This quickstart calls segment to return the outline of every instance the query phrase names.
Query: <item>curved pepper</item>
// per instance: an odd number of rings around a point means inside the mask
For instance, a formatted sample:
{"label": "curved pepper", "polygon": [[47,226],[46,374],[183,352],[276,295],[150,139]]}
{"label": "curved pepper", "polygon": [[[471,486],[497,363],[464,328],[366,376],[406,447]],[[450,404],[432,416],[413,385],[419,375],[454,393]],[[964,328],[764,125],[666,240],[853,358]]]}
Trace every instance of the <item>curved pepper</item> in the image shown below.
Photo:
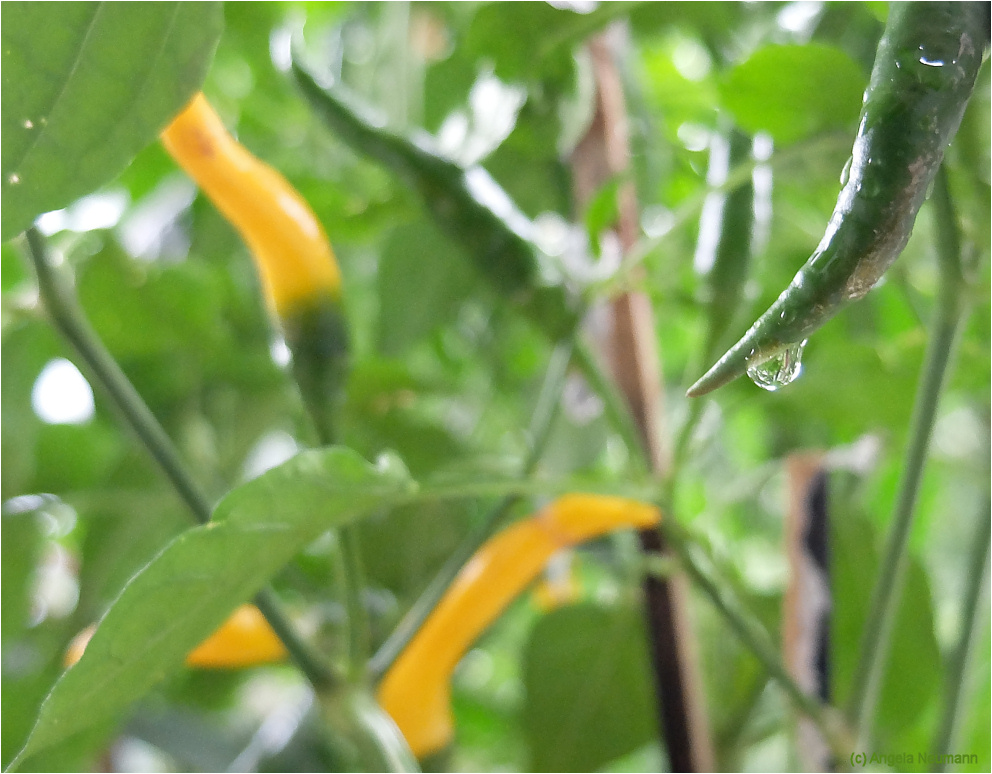
{"label": "curved pepper", "polygon": [[282,175],[253,156],[230,135],[201,92],[197,95],[160,136],[166,149],[203,190],[244,239],[258,267],[267,303],[281,320],[287,342],[293,354],[293,369],[303,397],[326,443],[332,438],[331,415],[347,371],[348,330],[340,309],[341,275],[324,230],[307,203]]}
{"label": "curved pepper", "polygon": [[556,500],[533,517],[506,528],[484,544],[461,571],[426,622],[386,674],[378,690],[378,702],[392,716],[418,758],[438,751],[449,743],[454,733],[450,705],[450,679],[454,668],[474,641],[538,575],[551,556],[559,549],[575,545],[620,528],[646,529],[659,523],[662,514],[654,506],[617,497],[590,495],[567,495]]}
{"label": "curved pepper", "polygon": [[231,136],[204,96],[200,92],[161,134],[163,146],[206,193],[214,204],[237,229],[251,250],[261,275],[267,300],[280,317],[288,316],[296,307],[323,293],[337,299],[340,295],[341,278],[334,256],[322,227],[308,205],[282,175],[256,158]]}
{"label": "curved pepper", "polygon": [[[208,638],[187,655],[186,662],[187,666],[200,669],[238,668],[261,664],[278,662],[286,659],[287,651],[258,609],[253,604],[241,606]],[[63,662],[65,666],[71,666],[80,659],[96,628],[95,623],[82,630],[72,641],[66,651]]]}
{"label": "curved pepper", "polygon": [[943,158],[944,150],[956,132],[973,89],[989,38],[989,4],[978,2],[893,2],[865,96],[847,180],[821,242],[788,287],[735,346],[687,391],[690,398],[702,395],[738,377],[749,368],[776,357],[799,345],[847,304],[866,295],[906,246],[919,210]]}
{"label": "curved pepper", "polygon": [[531,238],[532,224],[485,169],[478,165],[463,167],[442,156],[431,148],[428,137],[411,139],[389,131],[358,107],[342,88],[325,89],[318,85],[311,75],[294,63],[293,72],[305,97],[333,131],[357,151],[376,160],[418,193],[439,227],[465,247],[478,269],[500,293],[518,305],[531,319],[555,341],[569,335],[576,324],[577,312],[561,284],[547,284],[542,278],[538,249]]}

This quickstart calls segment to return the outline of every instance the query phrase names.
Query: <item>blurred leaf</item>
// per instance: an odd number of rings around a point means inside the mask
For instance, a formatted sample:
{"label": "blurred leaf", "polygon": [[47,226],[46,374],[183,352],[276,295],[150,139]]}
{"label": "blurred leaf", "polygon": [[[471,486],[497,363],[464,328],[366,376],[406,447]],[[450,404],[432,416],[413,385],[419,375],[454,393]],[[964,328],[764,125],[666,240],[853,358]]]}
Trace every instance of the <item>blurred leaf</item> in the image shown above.
{"label": "blurred leaf", "polygon": [[95,505],[79,512],[79,519],[86,531],[81,548],[81,566],[79,572],[80,597],[77,612],[84,620],[94,620],[105,612],[106,608],[117,596],[128,580],[157,554],[178,534],[189,525],[189,518],[182,505],[172,493],[155,491],[144,496],[123,497],[120,504]]}
{"label": "blurred leaf", "polygon": [[984,624],[977,627],[977,634],[971,648],[970,666],[965,678],[964,693],[959,711],[958,735],[955,741],[955,750],[978,753],[978,765],[962,765],[958,770],[981,772],[989,769],[992,756],[992,744],[990,740],[992,697],[992,685],[988,660],[982,657],[990,652],[989,599],[987,591],[978,603],[981,605],[979,615],[985,615]]}
{"label": "blurred leaf", "polygon": [[355,367],[349,381],[348,390],[347,431],[350,445],[361,453],[371,457],[386,449],[396,450],[415,477],[432,472],[442,464],[465,453],[466,445],[462,439],[456,436],[432,404],[450,398],[450,391],[443,385],[415,377],[403,361],[366,359]]}
{"label": "blurred leaf", "polygon": [[626,180],[622,177],[615,177],[602,185],[588,203],[584,216],[584,221],[589,241],[595,255],[599,255],[600,249],[599,237],[602,233],[616,224],[619,212],[618,195],[620,187]]}
{"label": "blurred leaf", "polygon": [[478,58],[488,58],[493,62],[496,76],[505,81],[519,81],[544,79],[554,82],[564,82],[570,75],[572,63],[572,48],[616,16],[627,13],[630,6],[623,3],[603,4],[590,13],[582,14],[568,8],[557,8],[548,3],[525,2],[512,4],[490,3],[477,10],[466,38],[466,48]]}
{"label": "blurred leaf", "polygon": [[[941,658],[934,631],[934,621],[926,575],[918,560],[910,555],[905,578],[905,585],[892,630],[891,647],[885,670],[876,717],[876,731],[880,749],[917,749],[907,745],[906,735],[937,696],[941,674]],[[851,690],[851,681],[872,589],[876,580],[879,562],[878,539],[870,524],[856,512],[842,506],[842,518],[832,519],[832,561],[833,605],[832,640],[835,671],[834,682],[837,704],[843,707]]]}
{"label": "blurred leaf", "polygon": [[91,421],[84,424],[44,424],[39,430],[36,452],[35,490],[60,493],[84,490],[105,479],[107,475],[122,458],[122,438],[117,432],[100,421]]}
{"label": "blurred leaf", "polygon": [[526,689],[524,725],[531,746],[533,771],[593,771],[615,758],[633,751],[653,738],[656,733],[653,692],[642,620],[636,609],[606,608],[585,604],[558,609],[544,617],[534,629],[524,655],[524,678]]}
{"label": "blurred leaf", "polygon": [[420,339],[440,326],[453,320],[463,302],[478,286],[477,279],[459,253],[461,247],[453,243],[429,221],[421,220],[412,224],[399,226],[392,230],[384,245],[379,264],[378,283],[380,301],[379,332],[380,347],[385,355],[401,354]]}
{"label": "blurred leaf", "polygon": [[[61,653],[66,640],[66,620],[31,621],[32,610],[40,573],[39,561],[45,555],[44,510],[56,502],[49,496],[30,495],[5,503],[2,519],[2,580],[3,596],[2,617],[3,658],[2,701],[2,765],[6,766],[25,741],[42,700],[61,670]],[[94,735],[75,745],[61,746],[44,759],[32,761],[32,771],[61,771],[89,769]]]}
{"label": "blurred leaf", "polygon": [[388,589],[402,601],[410,600],[424,589],[447,558],[452,554],[468,531],[467,507],[456,503],[442,502],[428,502],[395,509],[388,514],[376,514],[364,520],[360,527],[364,564],[370,585]]}
{"label": "blurred leaf", "polygon": [[31,491],[36,471],[36,443],[43,426],[32,408],[32,389],[46,362],[56,357],[63,356],[64,352],[51,328],[42,320],[29,320],[4,329],[2,347],[5,366],[0,386],[2,398],[2,420],[0,424],[0,436],[2,440],[2,489],[4,499]]}
{"label": "blurred leaf", "polygon": [[564,215],[568,214],[571,206],[570,175],[567,165],[551,151],[557,141],[554,116],[541,116],[546,138],[527,137],[532,115],[526,104],[518,120],[516,128],[509,138],[486,159],[485,167],[518,205],[525,214],[533,218],[544,212],[557,212]]}
{"label": "blurred leaf", "polygon": [[0,284],[4,293],[14,290],[27,279],[28,273],[24,261],[17,250],[10,243],[4,243],[0,248]]}
{"label": "blurred leaf", "polygon": [[767,45],[757,51],[747,60],[730,71],[720,86],[721,98],[740,126],[752,133],[763,131],[769,133],[777,143],[788,143],[817,132],[836,127],[853,127],[861,107],[861,99],[867,80],[857,65],[840,49],[818,44],[802,45]]}
{"label": "blurred leaf", "polygon": [[344,447],[298,454],[292,460],[233,490],[219,503],[209,524],[194,528],[179,536],[128,584],[101,622],[82,659],[59,680],[41,708],[38,721],[18,760],[55,744],[91,725],[117,716],[158,681],[180,667],[186,654],[222,622],[235,606],[251,597],[300,547],[330,527],[353,521],[365,510],[409,490],[410,481],[394,469],[380,471]]}
{"label": "blurred leaf", "polygon": [[632,32],[637,35],[656,34],[658,30],[667,27],[677,27],[683,32],[694,33],[708,45],[714,46],[739,33],[744,25],[744,15],[750,11],[745,4],[734,2],[676,2],[648,2],[638,3],[631,9],[631,22]]}
{"label": "blurred leaf", "polygon": [[872,15],[880,22],[884,23],[887,19],[889,8],[889,3],[876,0],[871,0],[868,2],[864,3]]}
{"label": "blurred leaf", "polygon": [[431,65],[426,71],[424,87],[424,127],[433,132],[437,131],[446,117],[454,110],[463,107],[467,104],[470,91],[477,78],[476,68],[473,61],[465,55],[464,49],[458,48],[449,56]]}
{"label": "blurred leaf", "polygon": [[2,627],[0,631],[6,644],[7,639],[16,637],[27,628],[29,620],[31,584],[37,559],[40,555],[42,544],[42,530],[36,507],[22,510],[28,502],[22,501],[18,507],[6,507],[0,517],[2,525],[2,561],[0,567],[4,592],[2,610]]}
{"label": "blurred leaf", "polygon": [[[573,198],[572,143],[587,132],[596,93],[588,37],[625,18],[617,50],[645,240],[657,240],[636,283],[650,294],[665,371],[665,412],[673,430],[690,407],[678,384],[692,378],[703,322],[693,261],[711,135],[724,116],[759,123],[777,136],[754,181],[770,187],[769,237],[744,293],[756,316],[813,251],[832,212],[886,5],[859,3],[664,3],[225,4],[223,35],[202,88],[244,145],[283,174],[306,197],[331,237],[342,269],[355,349],[341,437],[365,459],[395,448],[416,478],[492,482],[516,477],[530,440],[525,430],[551,349],[544,339],[469,275],[411,193],[327,132],[281,71],[288,42],[305,35],[308,60],[386,110],[396,125],[436,132],[454,110],[467,116],[470,133],[487,127],[469,94],[480,79],[500,78],[527,98],[509,135],[485,159],[485,167],[530,218],[556,212],[570,227],[587,225]],[[63,231],[50,240],[73,272],[87,314],[211,496],[262,467],[262,449],[293,449],[309,438],[305,414],[281,357],[278,329],[267,314],[247,246],[205,195],[169,197],[182,174],[151,133],[111,166],[101,144],[72,148],[131,202],[115,230]],[[675,507],[726,570],[721,574],[769,632],[777,631],[782,563],[779,457],[801,446],[837,451],[868,434],[882,442],[876,471],[847,499],[837,496],[834,686],[843,705],[900,467],[935,290],[932,218],[926,206],[894,275],[822,330],[806,351],[803,377],[789,389],[767,395],[743,379],[707,402],[679,476]],[[73,614],[17,629],[45,552],[21,555],[17,536],[4,544],[3,765],[21,748],[61,668],[67,641],[123,594],[135,619],[153,625],[131,589],[148,587],[143,569],[187,526],[185,510],[94,384],[97,415],[83,426],[47,425],[33,412],[31,391],[44,364],[71,355],[37,304],[22,239],[3,244],[2,480],[4,499],[49,490],[79,515],[75,531],[56,539],[78,564],[79,602]],[[554,612],[545,622],[529,600],[520,600],[467,656],[452,685],[458,735],[446,759],[425,763],[462,771],[523,770],[536,766],[652,771],[664,766],[641,631],[633,611]],[[879,713],[879,749],[929,749],[939,706],[934,628],[942,644],[953,632],[959,586],[960,522],[986,493],[989,356],[989,68],[986,64],[946,162],[974,285],[974,305],[947,388],[910,542],[914,555]],[[134,752],[162,757],[154,766],[214,770],[245,739],[259,751],[285,709],[269,693],[276,684],[302,687],[300,674],[286,666],[221,677],[179,669],[119,722],[123,703],[101,722],[21,761],[22,770],[76,771],[135,764]],[[790,712],[752,654],[728,631],[726,621],[695,593],[690,599],[719,768],[730,770],[786,769],[794,750]],[[375,511],[359,524],[373,637],[379,643],[490,503],[433,499],[427,496]],[[233,578],[268,574],[295,614],[318,627],[315,643],[337,654],[347,639],[337,585],[338,545],[329,535],[293,554],[280,532],[219,526],[184,534],[163,556],[212,539],[252,561],[230,564]],[[630,486],[628,460],[591,399],[570,380],[535,480],[553,485],[569,476],[612,491]],[[985,622],[972,657],[956,746],[989,762],[989,627]],[[56,15],[60,23],[31,29],[33,78],[73,58],[72,24],[90,5],[3,4],[2,17]],[[582,553],[581,586],[594,599],[632,598],[636,559],[632,541],[615,540]],[[282,750],[262,753],[255,770],[329,770],[321,723],[313,712]],[[139,118],[128,75],[98,90],[81,114]],[[188,594],[186,565],[147,596],[170,616]],[[153,50],[137,25],[112,43],[121,56]],[[4,113],[3,159],[26,135],[16,113]],[[4,53],[4,109],[21,88],[9,79],[24,67]],[[581,691],[602,655],[603,699]],[[171,6],[106,8],[150,19]],[[190,54],[207,30],[165,44]],[[290,560],[256,556],[263,538]],[[521,657],[529,638],[528,663],[539,662],[524,686]],[[614,214],[607,205],[592,218],[594,235]],[[609,634],[618,619],[626,641],[616,645]],[[204,7],[188,4],[175,12],[193,17]],[[76,157],[55,170],[71,178]],[[154,69],[157,84],[179,70]]]}
{"label": "blurred leaf", "polygon": [[[168,356],[180,349],[188,349],[188,341],[199,340],[199,349],[215,343],[224,329],[218,306],[218,289],[202,266],[192,262],[168,266],[142,264],[126,255],[115,242],[108,240],[101,251],[87,260],[79,273],[78,282],[80,300],[93,326],[109,350],[122,358],[144,355]],[[107,303],[108,298],[115,299],[112,305]]]}
{"label": "blurred leaf", "polygon": [[0,236],[5,241],[28,227],[36,215],[64,206],[115,177],[142,147],[153,141],[172,116],[180,110],[202,83],[222,27],[221,6],[215,3],[75,3],[65,6],[42,3],[14,3],[2,7],[3,88],[2,169],[3,224]]}
{"label": "blurred leaf", "polygon": [[[112,724],[105,719],[92,725],[85,730],[71,735],[57,745],[31,755],[21,762],[21,767],[26,771],[47,772],[91,771],[99,767],[101,759],[111,742],[114,729]],[[28,720],[33,719],[37,705],[33,705]]]}

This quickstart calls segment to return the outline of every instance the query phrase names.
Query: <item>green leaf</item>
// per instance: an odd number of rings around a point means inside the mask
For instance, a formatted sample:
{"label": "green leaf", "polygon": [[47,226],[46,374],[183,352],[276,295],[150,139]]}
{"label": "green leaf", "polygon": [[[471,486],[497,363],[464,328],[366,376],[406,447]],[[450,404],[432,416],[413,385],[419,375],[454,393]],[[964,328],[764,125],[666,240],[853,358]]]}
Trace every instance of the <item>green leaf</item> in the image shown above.
{"label": "green leaf", "polygon": [[[123,496],[120,503],[101,502],[97,506],[80,510],[79,518],[84,530],[80,551],[82,559],[79,571],[79,601],[76,614],[83,621],[93,620],[104,613],[129,580],[173,539],[189,527],[188,516],[175,506],[173,495],[163,488],[146,493]],[[141,513],[143,518],[134,518],[134,513]]]}
{"label": "green leaf", "polygon": [[2,8],[2,151],[0,161],[3,219],[0,236],[4,241],[26,229],[38,214],[64,206],[115,177],[145,145],[150,143],[202,84],[223,26],[220,3],[73,3],[66,6],[34,2],[5,4]]}
{"label": "green leaf", "polygon": [[524,680],[526,688],[524,726],[531,745],[533,771],[594,771],[609,761],[636,749],[655,736],[652,679],[648,669],[648,658],[642,622],[636,610],[624,608],[605,609],[589,603],[560,609],[543,618],[534,629],[524,656]]}
{"label": "green leaf", "polygon": [[594,254],[599,254],[600,248],[599,238],[601,233],[615,224],[619,215],[618,204],[618,195],[619,189],[625,178],[621,176],[614,176],[600,187],[587,205],[584,217],[585,226]]}
{"label": "green leaf", "polygon": [[732,69],[720,87],[721,98],[741,127],[752,133],[763,131],[769,133],[777,143],[788,143],[822,130],[837,127],[853,126],[859,113],[866,79],[859,67],[842,50],[821,44],[805,45],[767,45],[759,49],[746,61]]}
{"label": "green leaf", "polygon": [[367,509],[409,491],[412,482],[394,466],[381,471],[348,449],[340,447],[301,453],[288,462],[233,490],[216,506],[211,522],[181,534],[129,582],[103,619],[79,663],[60,678],[42,706],[37,723],[15,763],[105,719],[114,718],[164,677],[180,668],[187,653],[216,629],[236,605],[250,598],[305,544],[327,529],[353,521]]}

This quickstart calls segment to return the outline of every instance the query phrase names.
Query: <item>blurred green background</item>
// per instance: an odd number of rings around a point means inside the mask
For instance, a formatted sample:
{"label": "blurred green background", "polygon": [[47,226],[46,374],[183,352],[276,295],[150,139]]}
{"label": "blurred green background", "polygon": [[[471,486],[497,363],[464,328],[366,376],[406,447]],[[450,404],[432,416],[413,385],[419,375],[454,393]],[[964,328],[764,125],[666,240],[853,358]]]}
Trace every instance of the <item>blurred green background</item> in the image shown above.
{"label": "blurred green background", "polygon": [[[222,36],[202,90],[245,147],[284,174],[310,203],[331,239],[343,272],[354,354],[341,440],[369,458],[393,448],[417,477],[464,472],[511,474],[527,452],[526,428],[550,353],[548,342],[494,295],[406,189],[337,140],[307,108],[287,72],[294,42],[316,70],[337,76],[401,130],[425,129],[451,157],[483,164],[538,225],[548,255],[578,278],[596,274],[596,259],[571,248],[595,221],[573,205],[568,155],[591,121],[593,85],[585,38],[616,22],[629,116],[646,273],[638,283],[655,306],[668,423],[675,428],[688,410],[684,390],[698,376],[705,325],[702,278],[694,266],[711,142],[727,120],[756,135],[765,155],[754,172],[760,237],[736,335],[777,296],[820,239],[838,192],[886,9],[886,3],[287,3],[226,3]],[[801,379],[771,394],[742,379],[710,396],[678,488],[677,513],[695,531],[772,634],[778,635],[785,582],[783,458],[804,449],[830,450],[834,591],[834,696],[843,704],[898,480],[936,286],[932,213],[925,205],[903,257],[877,289],[819,331],[807,347]],[[37,222],[60,260],[71,267],[83,305],[95,327],[213,498],[285,458],[310,441],[301,405],[285,366],[285,347],[264,308],[250,258],[237,234],[156,143],[150,144],[116,179]],[[129,578],[189,524],[181,504],[96,387],[91,388],[40,308],[23,238],[2,244],[3,764],[21,747],[73,634],[101,616]],[[520,599],[467,656],[454,677],[457,741],[446,764],[453,770],[652,771],[667,764],[653,718],[634,545],[623,535],[577,552],[569,559],[580,589],[575,602],[548,611],[529,597]],[[877,750],[929,751],[937,723],[946,658],[958,632],[968,544],[989,500],[989,73],[987,62],[947,164],[971,263],[973,308],[942,403],[911,538],[911,560],[877,721]],[[322,769],[307,685],[289,666],[230,673],[183,672],[141,701],[118,728],[97,728],[34,759],[39,770],[178,771]],[[783,695],[704,598],[693,596],[699,652],[719,764],[726,770],[790,770],[797,766],[791,711]],[[381,642],[489,503],[446,502],[374,514],[363,523],[362,540],[374,636]],[[627,458],[579,376],[573,377],[539,473],[616,485]],[[275,579],[276,587],[324,648],[338,648],[343,608],[333,589],[335,546],[328,539],[312,545]],[[954,751],[978,754],[978,772],[990,768],[989,606],[986,588]]]}

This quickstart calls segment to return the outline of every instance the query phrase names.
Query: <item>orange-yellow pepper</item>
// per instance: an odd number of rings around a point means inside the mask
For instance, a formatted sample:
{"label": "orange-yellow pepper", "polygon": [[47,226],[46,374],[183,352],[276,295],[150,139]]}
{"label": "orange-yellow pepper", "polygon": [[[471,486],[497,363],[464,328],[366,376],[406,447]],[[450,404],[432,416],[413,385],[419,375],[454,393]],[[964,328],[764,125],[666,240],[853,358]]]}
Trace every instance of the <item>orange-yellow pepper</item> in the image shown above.
{"label": "orange-yellow pepper", "polygon": [[231,136],[202,93],[198,93],[189,104],[162,133],[161,139],[166,149],[207,194],[211,200],[239,232],[249,247],[257,263],[268,302],[281,318],[324,293],[336,299],[340,296],[341,275],[324,230],[307,203],[280,173],[257,159]]}
{"label": "orange-yellow pepper", "polygon": [[654,506],[618,497],[574,494],[559,498],[531,518],[508,527],[486,542],[463,568],[430,616],[384,677],[377,694],[380,704],[392,716],[418,758],[443,749],[453,737],[453,723],[450,706],[450,678],[457,664],[474,641],[538,575],[550,557],[561,548],[573,546],[616,529],[632,527],[643,530],[660,522],[661,512]]}
{"label": "orange-yellow pepper", "polygon": [[[282,661],[287,657],[286,649],[257,608],[247,604],[241,606],[208,638],[187,655],[186,662],[187,666],[204,669],[237,668]],[[64,657],[64,666],[71,666],[79,660],[96,629],[96,624],[84,628],[71,642]]]}
{"label": "orange-yellow pepper", "polygon": [[230,135],[203,95],[199,93],[160,135],[163,145],[239,232],[253,254],[268,305],[280,319],[287,344],[293,355],[293,373],[323,442],[330,443],[334,436],[334,417],[348,371],[348,327],[340,308],[341,274],[323,228],[306,202],[282,175],[253,156]]}

